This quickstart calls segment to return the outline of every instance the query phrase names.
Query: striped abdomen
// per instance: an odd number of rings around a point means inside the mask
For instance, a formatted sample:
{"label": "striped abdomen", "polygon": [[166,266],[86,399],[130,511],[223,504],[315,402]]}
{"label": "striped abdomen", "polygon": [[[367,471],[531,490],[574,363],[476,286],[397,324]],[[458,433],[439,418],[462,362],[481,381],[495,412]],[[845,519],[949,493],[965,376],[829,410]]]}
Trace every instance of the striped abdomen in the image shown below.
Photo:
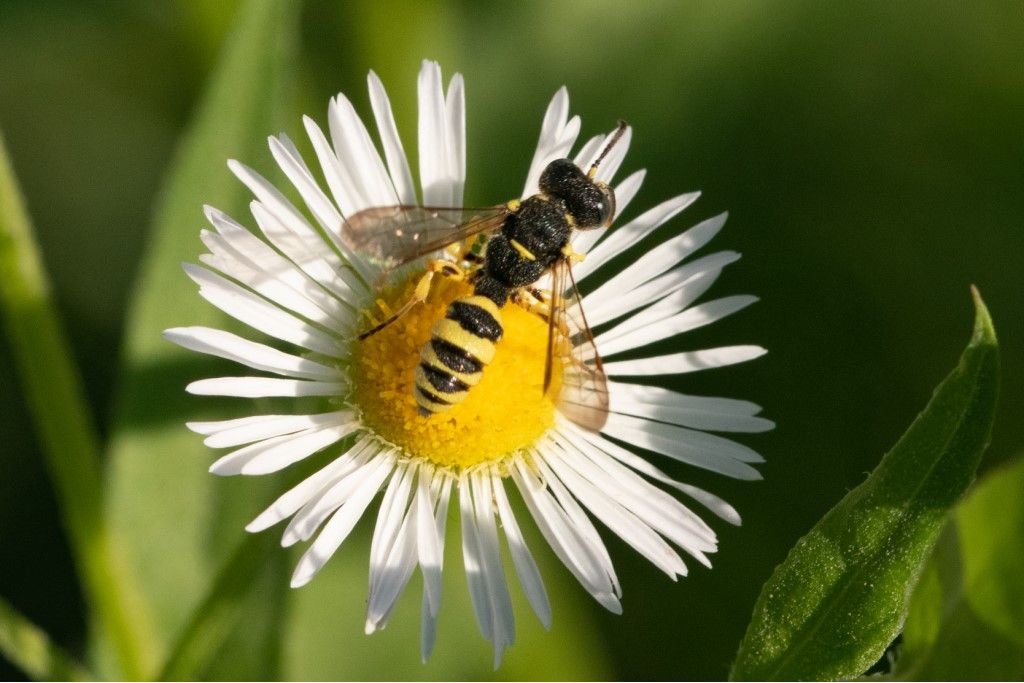
{"label": "striped abdomen", "polygon": [[483,368],[494,358],[495,344],[502,334],[500,310],[489,297],[473,295],[455,300],[449,305],[446,317],[436,322],[432,329],[432,338],[421,349],[421,363],[417,366],[414,393],[421,415],[425,416],[449,410],[466,398],[469,389],[481,381]]}

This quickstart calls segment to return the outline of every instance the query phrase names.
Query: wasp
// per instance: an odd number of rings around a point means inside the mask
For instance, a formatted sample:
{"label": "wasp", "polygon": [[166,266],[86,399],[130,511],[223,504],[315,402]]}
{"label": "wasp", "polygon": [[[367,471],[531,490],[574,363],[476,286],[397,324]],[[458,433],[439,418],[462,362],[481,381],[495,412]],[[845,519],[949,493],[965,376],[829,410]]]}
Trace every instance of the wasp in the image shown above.
{"label": "wasp", "polygon": [[[473,264],[467,276],[452,261],[432,260],[408,301],[388,318],[358,335],[362,340],[379,331],[426,299],[434,274],[468,278],[474,293],[450,302],[445,317],[432,325],[431,338],[422,348],[413,391],[421,416],[426,417],[447,411],[464,400],[496,353],[495,345],[502,337],[501,310],[509,301],[528,302],[548,319],[544,393],[551,389],[556,363],[563,363],[560,390],[555,398],[563,414],[584,428],[599,432],[607,420],[609,402],[606,376],[579,298],[571,263],[583,257],[571,249],[572,232],[609,227],[615,215],[614,189],[595,179],[599,165],[627,129],[622,120],[586,173],[567,157],[549,162],[540,177],[538,194],[483,209],[405,205],[369,208],[351,215],[341,226],[342,243],[389,271],[454,245],[474,243],[459,259]],[[550,295],[533,285],[550,273]]]}

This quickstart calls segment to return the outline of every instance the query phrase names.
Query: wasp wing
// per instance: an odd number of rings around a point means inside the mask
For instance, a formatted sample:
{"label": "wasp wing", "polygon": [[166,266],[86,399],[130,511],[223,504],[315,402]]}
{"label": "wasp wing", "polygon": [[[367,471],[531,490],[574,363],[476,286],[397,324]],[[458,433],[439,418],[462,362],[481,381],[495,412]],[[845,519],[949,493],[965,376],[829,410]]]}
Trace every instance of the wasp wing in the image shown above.
{"label": "wasp wing", "polygon": [[372,263],[388,270],[404,264],[480,233],[492,231],[501,226],[509,213],[507,205],[482,208],[452,208],[409,205],[370,208],[360,211],[345,219],[341,227],[341,241],[349,248],[364,256]]}
{"label": "wasp wing", "polygon": [[556,363],[562,363],[561,387],[556,402],[561,412],[578,425],[591,431],[598,432],[606,425],[609,409],[609,396],[606,374],[591,331],[582,308],[578,288],[568,259],[557,261],[552,270],[552,293],[550,307],[547,354],[544,383],[545,393],[551,388]]}

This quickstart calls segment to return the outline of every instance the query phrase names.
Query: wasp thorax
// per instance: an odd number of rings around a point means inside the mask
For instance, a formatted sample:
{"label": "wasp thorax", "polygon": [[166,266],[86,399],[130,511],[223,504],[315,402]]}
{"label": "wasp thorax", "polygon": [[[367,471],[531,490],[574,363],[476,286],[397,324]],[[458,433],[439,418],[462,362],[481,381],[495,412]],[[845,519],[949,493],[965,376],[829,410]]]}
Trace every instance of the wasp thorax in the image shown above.
{"label": "wasp thorax", "polygon": [[575,228],[582,229],[596,228],[606,225],[612,214],[614,203],[610,189],[592,180],[571,159],[558,159],[548,164],[541,176],[539,183],[541,191],[562,199],[575,221]]}

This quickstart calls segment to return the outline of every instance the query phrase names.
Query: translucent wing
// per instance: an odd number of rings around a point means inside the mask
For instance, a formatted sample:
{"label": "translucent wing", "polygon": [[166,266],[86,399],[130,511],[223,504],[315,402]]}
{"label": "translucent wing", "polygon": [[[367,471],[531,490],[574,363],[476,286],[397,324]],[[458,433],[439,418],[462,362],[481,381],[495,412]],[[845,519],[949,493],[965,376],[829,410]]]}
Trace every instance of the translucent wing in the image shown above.
{"label": "translucent wing", "polygon": [[544,383],[545,393],[551,388],[556,363],[563,365],[560,391],[556,400],[561,412],[578,425],[591,431],[599,432],[606,423],[609,410],[609,398],[606,375],[590,329],[580,303],[580,297],[568,258],[555,263],[552,272],[553,282],[549,321],[547,358]]}
{"label": "translucent wing", "polygon": [[391,269],[479,233],[492,231],[501,226],[510,211],[506,205],[482,208],[451,208],[408,205],[369,208],[356,213],[345,220],[341,227],[341,240],[348,247],[364,256],[373,263],[385,269]]}

